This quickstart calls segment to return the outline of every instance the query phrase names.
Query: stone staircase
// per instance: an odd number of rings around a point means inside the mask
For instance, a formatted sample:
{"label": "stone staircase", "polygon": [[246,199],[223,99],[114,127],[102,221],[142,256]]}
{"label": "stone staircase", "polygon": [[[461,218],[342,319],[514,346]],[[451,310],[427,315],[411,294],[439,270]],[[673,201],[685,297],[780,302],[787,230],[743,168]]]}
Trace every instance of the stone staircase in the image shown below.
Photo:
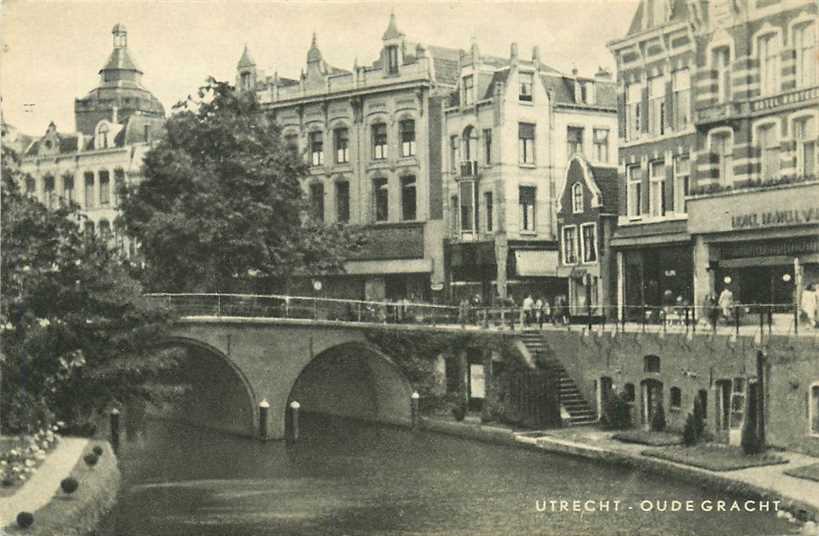
{"label": "stone staircase", "polygon": [[561,405],[561,410],[566,412],[569,416],[565,423],[570,426],[576,426],[592,424],[597,421],[596,414],[583,397],[574,380],[570,377],[560,361],[554,358],[549,357],[544,354],[544,342],[542,333],[534,331],[524,331],[519,334],[521,340],[535,360],[545,364],[545,369],[550,371],[557,377],[558,381]]}

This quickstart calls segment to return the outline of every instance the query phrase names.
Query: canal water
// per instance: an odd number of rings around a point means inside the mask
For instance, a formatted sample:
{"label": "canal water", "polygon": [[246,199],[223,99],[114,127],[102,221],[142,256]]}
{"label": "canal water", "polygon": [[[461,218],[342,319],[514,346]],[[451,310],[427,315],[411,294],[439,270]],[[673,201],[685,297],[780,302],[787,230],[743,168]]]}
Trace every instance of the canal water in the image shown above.
{"label": "canal water", "polygon": [[[639,501],[735,500],[661,477],[567,457],[469,441],[442,435],[366,424],[353,421],[312,416],[303,423],[302,440],[294,446],[278,442],[264,443],[161,421],[150,421],[143,437],[122,443],[120,453],[123,487],[119,503],[100,533],[110,536],[455,535],[638,535],[784,535],[794,530],[770,513],[642,512]],[[551,511],[549,500],[610,501],[608,511],[578,513]],[[613,500],[622,501],[615,513]]]}

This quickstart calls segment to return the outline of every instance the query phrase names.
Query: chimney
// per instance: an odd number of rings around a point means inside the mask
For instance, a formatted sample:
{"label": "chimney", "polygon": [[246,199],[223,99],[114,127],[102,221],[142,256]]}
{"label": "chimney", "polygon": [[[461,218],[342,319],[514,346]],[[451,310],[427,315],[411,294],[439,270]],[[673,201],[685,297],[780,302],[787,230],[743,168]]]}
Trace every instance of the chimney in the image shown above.
{"label": "chimney", "polygon": [[594,76],[595,80],[600,81],[611,81],[612,77],[611,73],[606,69],[600,66]]}
{"label": "chimney", "polygon": [[510,50],[510,59],[513,63],[517,63],[518,57],[518,47],[517,43],[513,42],[511,45]]}
{"label": "chimney", "polygon": [[539,46],[534,46],[532,52],[532,60],[536,67],[540,66],[540,51]]}

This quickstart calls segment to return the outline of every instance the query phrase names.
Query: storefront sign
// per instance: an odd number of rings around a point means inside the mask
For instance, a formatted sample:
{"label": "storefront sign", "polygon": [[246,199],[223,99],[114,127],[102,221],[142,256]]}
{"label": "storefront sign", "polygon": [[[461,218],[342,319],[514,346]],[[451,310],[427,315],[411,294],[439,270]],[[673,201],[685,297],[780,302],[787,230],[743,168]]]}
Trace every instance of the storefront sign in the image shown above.
{"label": "storefront sign", "polygon": [[819,204],[818,207],[802,209],[791,209],[775,210],[763,212],[757,212],[742,214],[731,217],[731,229],[736,230],[754,228],[799,225],[814,223],[819,223]]}

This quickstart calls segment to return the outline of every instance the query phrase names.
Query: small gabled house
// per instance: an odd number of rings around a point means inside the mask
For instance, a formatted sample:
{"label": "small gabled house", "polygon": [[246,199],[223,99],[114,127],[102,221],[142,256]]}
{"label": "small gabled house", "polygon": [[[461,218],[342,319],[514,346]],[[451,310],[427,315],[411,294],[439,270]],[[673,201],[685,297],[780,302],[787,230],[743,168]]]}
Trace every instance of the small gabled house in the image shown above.
{"label": "small gabled house", "polygon": [[618,183],[616,166],[593,165],[582,155],[576,154],[568,161],[562,186],[558,191],[559,277],[568,277],[568,304],[572,315],[592,315],[616,319],[616,264],[612,257],[609,244],[617,224]]}

